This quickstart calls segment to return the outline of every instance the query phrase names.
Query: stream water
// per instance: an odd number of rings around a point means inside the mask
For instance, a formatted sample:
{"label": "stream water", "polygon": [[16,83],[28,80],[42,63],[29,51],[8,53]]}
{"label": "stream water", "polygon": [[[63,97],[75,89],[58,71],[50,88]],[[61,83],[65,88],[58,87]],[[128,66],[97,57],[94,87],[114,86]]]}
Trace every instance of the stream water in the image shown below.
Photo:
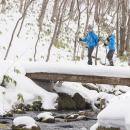
{"label": "stream water", "polygon": [[46,124],[44,123],[40,124],[40,126],[42,129],[43,130],[89,130],[92,125],[96,123],[95,122],[94,120],[90,120],[86,121],[82,121],[68,122],[61,122],[53,124]]}
{"label": "stream water", "polygon": [[[91,126],[95,124],[96,122],[96,120],[84,120],[69,122],[64,122],[64,120],[62,119],[56,119],[56,123],[42,123],[38,122],[39,126],[40,126],[41,130],[89,130]],[[11,130],[12,122],[12,120],[10,119],[0,119],[0,122],[3,122],[4,125],[2,127],[0,124],[0,130]],[[34,118],[36,118],[36,117],[39,112],[28,112],[25,114],[14,114],[14,115],[13,119],[14,118],[18,116],[30,116]],[[68,114],[68,112],[56,112],[56,115],[61,114]],[[91,118],[95,118],[97,117],[93,117]],[[5,123],[6,121],[6,125]]]}
{"label": "stream water", "polygon": [[[90,127],[96,123],[96,120],[90,119],[92,120],[84,120],[69,122],[65,122],[64,119],[56,119],[56,122],[54,123],[42,123],[38,122],[39,126],[40,126],[41,130],[90,130]],[[12,122],[14,120],[8,119],[1,119],[0,117],[0,130],[11,130]],[[26,112],[26,114],[15,114],[13,115],[13,119],[18,116],[30,116],[34,118],[35,119],[39,113],[42,113],[40,112]],[[48,88],[49,90],[47,91],[51,91],[51,87],[49,87],[53,85],[52,84],[51,82],[46,82],[34,81],[43,88],[47,90]],[[58,111],[57,112],[53,112],[55,115],[59,115],[63,114],[65,115],[74,113],[78,113],[75,111]],[[96,118],[96,114],[94,117],[91,117],[95,119]],[[46,89],[45,87],[46,85]]]}

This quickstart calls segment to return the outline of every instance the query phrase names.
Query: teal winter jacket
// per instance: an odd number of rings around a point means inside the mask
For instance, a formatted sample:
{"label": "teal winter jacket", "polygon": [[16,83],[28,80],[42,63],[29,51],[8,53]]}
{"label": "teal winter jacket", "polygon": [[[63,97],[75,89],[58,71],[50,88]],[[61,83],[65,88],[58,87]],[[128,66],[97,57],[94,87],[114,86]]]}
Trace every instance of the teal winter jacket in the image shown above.
{"label": "teal winter jacket", "polygon": [[109,50],[115,50],[115,36],[116,35],[112,34],[108,37],[108,46]]}
{"label": "teal winter jacket", "polygon": [[96,46],[98,42],[98,36],[92,31],[90,32],[88,32],[84,38],[81,38],[81,41],[85,43],[88,47],[88,48],[92,48]]}

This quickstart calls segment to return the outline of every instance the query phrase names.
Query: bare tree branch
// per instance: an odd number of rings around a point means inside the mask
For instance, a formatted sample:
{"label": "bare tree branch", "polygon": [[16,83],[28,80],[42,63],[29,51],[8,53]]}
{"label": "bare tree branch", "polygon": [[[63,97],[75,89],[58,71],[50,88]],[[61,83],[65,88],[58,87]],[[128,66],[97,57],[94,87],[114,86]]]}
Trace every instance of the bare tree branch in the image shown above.
{"label": "bare tree branch", "polygon": [[[53,44],[54,44],[57,37],[57,32],[59,27],[59,23],[61,18],[61,14],[63,10],[64,12],[65,5],[67,0],[63,0],[60,5],[59,10],[58,16],[56,22],[56,23],[53,35],[50,46],[49,45],[47,57],[46,60],[46,62],[48,62],[50,57],[51,49]],[[61,10],[62,10],[62,11],[61,12]]]}
{"label": "bare tree branch", "polygon": [[76,51],[78,38],[79,34],[80,24],[80,16],[81,18],[80,13],[80,8],[79,1],[77,0],[77,4],[78,14],[78,21],[77,30],[75,34],[75,38],[74,47],[73,60],[76,60]]}
{"label": "bare tree branch", "polygon": [[17,28],[19,23],[23,18],[26,13],[26,12],[28,8],[34,0],[30,0],[32,1],[29,1],[26,7],[26,8],[23,13],[21,17],[17,20],[16,24],[12,33],[11,39],[9,43],[9,45],[6,52],[4,59],[5,61],[7,58],[8,54],[10,50],[11,45],[15,34],[15,32]]}

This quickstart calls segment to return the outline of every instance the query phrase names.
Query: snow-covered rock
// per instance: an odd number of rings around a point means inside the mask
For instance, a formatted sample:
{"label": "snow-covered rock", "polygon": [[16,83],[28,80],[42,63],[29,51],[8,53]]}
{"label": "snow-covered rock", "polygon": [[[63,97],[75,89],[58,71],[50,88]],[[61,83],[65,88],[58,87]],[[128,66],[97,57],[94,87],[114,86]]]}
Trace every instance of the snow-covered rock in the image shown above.
{"label": "snow-covered rock", "polygon": [[42,112],[44,113],[39,113],[41,114],[37,115],[38,120],[41,122],[50,123],[54,123],[55,121],[55,119],[52,113],[50,112]]}
{"label": "snow-covered rock", "polygon": [[[17,105],[22,103],[26,105],[29,104],[31,104],[32,105],[34,101],[36,101],[40,100],[42,104],[42,108],[45,109],[56,109],[57,104],[56,101],[58,97],[59,96],[55,93],[52,93],[47,91],[40,87],[36,84],[30,79],[25,76],[25,74],[24,69],[21,69],[22,67],[21,68],[15,64],[9,64],[12,62],[7,62],[1,62],[1,66],[4,68],[0,69],[0,79],[2,79],[2,81],[0,82],[4,83],[4,86],[0,86],[0,115],[4,115],[6,111],[7,112],[11,110],[12,110],[12,106],[13,108]],[[5,76],[6,74],[6,80],[4,80]]]}
{"label": "snow-covered rock", "polygon": [[97,118],[98,118],[98,126],[100,127],[111,128],[115,127],[113,128],[120,128],[122,130],[130,130],[130,112],[129,114],[130,107],[130,103],[129,105],[130,99],[130,92],[127,92],[127,93],[120,96],[118,96],[112,99],[108,105],[104,110],[100,112]]}
{"label": "snow-covered rock", "polygon": [[27,129],[25,130],[30,130],[35,129],[36,130],[40,130],[40,128],[37,124],[35,120],[31,117],[27,116],[23,116],[19,117],[16,117],[13,121],[13,123],[12,130],[18,129],[23,130]]}
{"label": "snow-covered rock", "polygon": [[61,87],[54,86],[56,87],[53,88],[57,91],[55,92],[61,93],[65,93],[71,96],[72,97],[73,97],[75,93],[79,93],[85,100],[86,102],[90,103],[98,94],[98,92],[93,90],[91,91],[84,87],[83,87],[81,83],[68,82],[64,82]]}

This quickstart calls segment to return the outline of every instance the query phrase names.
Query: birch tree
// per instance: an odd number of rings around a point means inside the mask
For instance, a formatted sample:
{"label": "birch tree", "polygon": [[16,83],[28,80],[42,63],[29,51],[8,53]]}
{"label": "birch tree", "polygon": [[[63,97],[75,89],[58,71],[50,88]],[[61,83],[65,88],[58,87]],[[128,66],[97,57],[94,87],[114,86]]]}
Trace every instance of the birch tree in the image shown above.
{"label": "birch tree", "polygon": [[128,33],[127,37],[128,43],[128,64],[130,67],[130,0],[128,2],[128,18],[129,16],[128,23]]}

